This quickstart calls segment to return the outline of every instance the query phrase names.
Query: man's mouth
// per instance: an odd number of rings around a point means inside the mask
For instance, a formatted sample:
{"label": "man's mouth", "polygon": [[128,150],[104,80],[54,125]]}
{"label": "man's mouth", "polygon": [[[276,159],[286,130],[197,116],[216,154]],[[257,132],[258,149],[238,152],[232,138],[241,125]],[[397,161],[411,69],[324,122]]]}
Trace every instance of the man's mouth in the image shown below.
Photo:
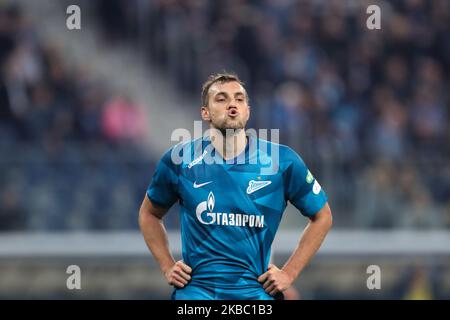
{"label": "man's mouth", "polygon": [[238,116],[238,111],[236,109],[232,109],[228,111],[228,115],[231,117],[234,117]]}

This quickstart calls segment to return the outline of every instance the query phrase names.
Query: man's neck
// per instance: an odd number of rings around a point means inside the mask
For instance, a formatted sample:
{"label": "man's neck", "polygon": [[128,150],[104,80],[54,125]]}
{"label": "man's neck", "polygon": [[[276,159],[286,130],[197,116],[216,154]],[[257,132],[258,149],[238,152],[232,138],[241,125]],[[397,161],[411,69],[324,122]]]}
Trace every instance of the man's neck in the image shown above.
{"label": "man's neck", "polygon": [[226,160],[235,158],[245,150],[247,141],[246,134],[244,129],[238,129],[234,130],[223,131],[215,130],[211,130],[210,136],[212,145],[213,145],[217,152],[219,152],[223,158]]}

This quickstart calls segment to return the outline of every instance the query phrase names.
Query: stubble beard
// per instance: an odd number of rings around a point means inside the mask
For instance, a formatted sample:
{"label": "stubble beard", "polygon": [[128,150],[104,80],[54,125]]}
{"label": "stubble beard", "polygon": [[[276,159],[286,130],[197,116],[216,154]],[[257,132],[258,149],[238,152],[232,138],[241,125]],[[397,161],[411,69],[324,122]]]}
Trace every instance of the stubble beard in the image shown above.
{"label": "stubble beard", "polygon": [[222,133],[223,136],[226,136],[227,132],[227,130],[229,135],[230,131],[236,132],[245,129],[246,122],[242,119],[230,119],[226,118],[223,122],[217,123],[212,122],[212,127],[218,130]]}

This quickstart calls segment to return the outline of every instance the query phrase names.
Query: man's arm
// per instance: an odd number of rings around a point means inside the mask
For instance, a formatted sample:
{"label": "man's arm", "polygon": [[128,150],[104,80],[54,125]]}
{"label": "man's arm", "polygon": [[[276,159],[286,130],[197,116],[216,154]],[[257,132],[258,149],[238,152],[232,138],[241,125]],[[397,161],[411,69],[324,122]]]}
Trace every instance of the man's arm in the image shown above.
{"label": "man's arm", "polygon": [[191,268],[181,261],[175,261],[170,251],[167,234],[162,220],[163,216],[167,213],[168,209],[156,206],[145,196],[139,211],[139,225],[145,241],[148,247],[159,264],[161,270],[164,274],[169,284],[182,288],[187,284],[190,279]]}
{"label": "man's arm", "polygon": [[270,265],[267,272],[260,276],[258,280],[262,283],[265,290],[269,294],[274,295],[278,292],[286,290],[301,273],[304,268],[315,254],[320,247],[324,239],[332,225],[332,213],[327,202],[324,207],[311,218],[310,221],[305,229],[297,247],[282,269],[278,269],[275,265]]}

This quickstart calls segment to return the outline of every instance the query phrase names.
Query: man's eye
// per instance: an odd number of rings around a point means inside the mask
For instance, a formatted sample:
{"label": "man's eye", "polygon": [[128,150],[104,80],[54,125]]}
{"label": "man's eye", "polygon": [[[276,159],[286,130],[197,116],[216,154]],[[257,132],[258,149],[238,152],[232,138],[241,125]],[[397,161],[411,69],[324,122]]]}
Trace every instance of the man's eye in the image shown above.
{"label": "man's eye", "polygon": [[222,102],[226,100],[222,98],[221,98],[216,100],[220,102]]}

